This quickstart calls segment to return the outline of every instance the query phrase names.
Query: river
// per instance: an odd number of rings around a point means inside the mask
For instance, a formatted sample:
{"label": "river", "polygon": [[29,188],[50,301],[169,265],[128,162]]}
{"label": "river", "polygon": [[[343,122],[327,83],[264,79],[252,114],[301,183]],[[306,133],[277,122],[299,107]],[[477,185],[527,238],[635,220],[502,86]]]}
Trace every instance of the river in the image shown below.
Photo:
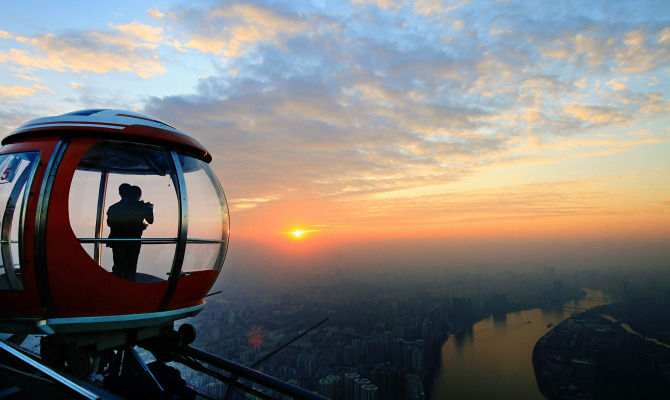
{"label": "river", "polygon": [[[475,324],[470,331],[455,336],[451,335],[442,347],[442,361],[434,379],[431,392],[433,400],[455,399],[544,399],[537,387],[531,359],[535,343],[555,325],[566,319],[578,309],[587,309],[608,303],[604,301],[586,300],[564,302],[563,309],[545,310],[539,308],[510,313],[497,317],[490,317]],[[586,289],[588,298],[606,298],[605,294],[599,291]]]}

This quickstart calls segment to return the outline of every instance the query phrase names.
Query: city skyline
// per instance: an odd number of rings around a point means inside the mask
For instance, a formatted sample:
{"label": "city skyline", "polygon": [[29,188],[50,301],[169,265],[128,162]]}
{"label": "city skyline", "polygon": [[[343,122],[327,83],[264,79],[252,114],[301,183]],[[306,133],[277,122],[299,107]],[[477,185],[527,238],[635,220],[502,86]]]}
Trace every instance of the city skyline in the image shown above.
{"label": "city skyline", "polygon": [[225,269],[271,263],[284,267],[300,265],[314,270],[325,264],[340,266],[385,264],[431,266],[446,260],[467,264],[542,261],[554,264],[582,256],[589,264],[632,261],[652,266],[667,258],[670,233],[670,138],[669,123],[670,24],[666,2],[563,2],[551,5],[537,1],[357,1],[342,3],[303,2],[282,4],[266,1],[241,2],[181,1],[100,3],[12,1],[5,4],[0,31],[0,124],[3,136],[29,119],[87,108],[123,108],[150,114],[196,137],[213,155],[213,166],[226,192],[231,210],[231,248]]}

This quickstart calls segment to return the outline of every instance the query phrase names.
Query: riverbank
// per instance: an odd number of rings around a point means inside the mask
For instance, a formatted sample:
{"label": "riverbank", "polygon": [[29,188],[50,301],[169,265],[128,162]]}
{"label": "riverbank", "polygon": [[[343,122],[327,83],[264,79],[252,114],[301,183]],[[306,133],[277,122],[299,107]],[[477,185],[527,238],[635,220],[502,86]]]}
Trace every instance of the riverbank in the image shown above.
{"label": "riverbank", "polygon": [[633,330],[627,323],[612,316],[619,314],[621,306],[617,304],[601,306],[573,316],[562,322],[538,341],[534,349],[532,358],[538,386],[542,394],[549,399],[575,398],[592,399],[602,398],[623,399],[634,398],[657,399],[667,399],[670,394],[670,347],[656,338],[649,338]]}
{"label": "riverbank", "polygon": [[441,348],[441,362],[436,368],[427,391],[433,399],[451,398],[468,399],[485,398],[508,399],[544,399],[537,387],[531,359],[533,348],[538,339],[548,332],[551,326],[556,325],[570,316],[571,312],[563,309],[586,308],[602,304],[584,299],[605,297],[601,291],[585,290],[578,300],[569,299],[558,304],[552,302],[551,306],[514,311],[503,314],[489,315],[475,323],[457,335],[451,334]]}

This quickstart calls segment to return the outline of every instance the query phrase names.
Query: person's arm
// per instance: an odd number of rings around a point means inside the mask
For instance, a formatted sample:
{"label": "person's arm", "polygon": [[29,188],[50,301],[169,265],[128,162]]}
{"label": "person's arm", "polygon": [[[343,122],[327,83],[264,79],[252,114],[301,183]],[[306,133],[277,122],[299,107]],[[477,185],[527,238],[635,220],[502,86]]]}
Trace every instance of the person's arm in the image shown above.
{"label": "person's arm", "polygon": [[150,224],[152,224],[154,220],[153,208],[153,204],[151,203],[146,203],[147,211],[147,215],[146,213],[145,220]]}

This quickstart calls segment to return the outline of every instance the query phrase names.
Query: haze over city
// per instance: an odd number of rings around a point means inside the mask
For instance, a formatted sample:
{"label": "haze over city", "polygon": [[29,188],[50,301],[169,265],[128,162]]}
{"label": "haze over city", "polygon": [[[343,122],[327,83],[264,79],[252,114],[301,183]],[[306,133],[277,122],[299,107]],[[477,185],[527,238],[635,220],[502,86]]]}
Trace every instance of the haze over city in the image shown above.
{"label": "haze over city", "polygon": [[159,118],[197,138],[213,155],[213,167],[225,190],[231,210],[231,242],[222,278],[247,269],[269,269],[280,275],[289,272],[369,271],[389,266],[399,270],[453,267],[538,265],[578,268],[582,266],[658,268],[668,265],[670,230],[670,152],[669,111],[670,10],[666,1],[647,2],[415,1],[362,0],[347,2],[120,1],[112,3],[5,1],[0,28],[0,127],[4,135],[29,119],[87,108],[127,108]]}

